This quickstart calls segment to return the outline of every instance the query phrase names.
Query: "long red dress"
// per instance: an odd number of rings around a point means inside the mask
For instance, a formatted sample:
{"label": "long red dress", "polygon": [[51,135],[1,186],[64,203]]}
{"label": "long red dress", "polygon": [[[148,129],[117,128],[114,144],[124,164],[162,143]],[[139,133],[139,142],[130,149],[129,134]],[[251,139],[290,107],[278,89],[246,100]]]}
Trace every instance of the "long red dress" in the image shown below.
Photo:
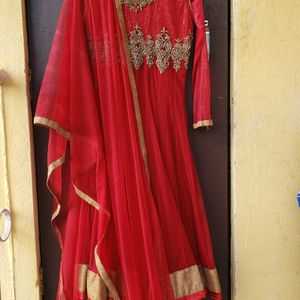
{"label": "long red dress", "polygon": [[34,122],[50,128],[48,155],[48,185],[54,196],[53,226],[62,250],[61,268],[57,299],[87,299],[91,300],[116,299],[141,300],[202,299],[209,293],[213,299],[221,299],[221,291],[215,266],[203,200],[188,141],[185,105],[185,79],[192,43],[195,38],[195,50],[193,72],[194,100],[194,127],[212,125],[210,113],[210,83],[202,4],[200,0],[127,0],[65,0],[40,94]]}

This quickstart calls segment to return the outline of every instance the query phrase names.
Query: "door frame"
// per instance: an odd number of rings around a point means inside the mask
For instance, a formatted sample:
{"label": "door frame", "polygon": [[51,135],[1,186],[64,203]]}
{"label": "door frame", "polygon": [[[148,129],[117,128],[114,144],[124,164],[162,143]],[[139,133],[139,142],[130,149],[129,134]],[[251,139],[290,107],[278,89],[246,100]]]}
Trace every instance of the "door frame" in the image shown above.
{"label": "door frame", "polygon": [[0,242],[0,299],[4,300],[27,299],[36,300],[41,299],[40,276],[39,277],[40,259],[37,206],[36,202],[35,169],[34,163],[31,112],[28,90],[29,77],[28,68],[27,41],[25,7],[25,0],[15,1],[5,0],[0,2],[0,28],[4,29],[0,36],[0,68],[5,71],[6,77],[1,88],[0,102],[0,154],[0,208],[10,209],[12,224],[12,230],[10,236],[6,242]]}

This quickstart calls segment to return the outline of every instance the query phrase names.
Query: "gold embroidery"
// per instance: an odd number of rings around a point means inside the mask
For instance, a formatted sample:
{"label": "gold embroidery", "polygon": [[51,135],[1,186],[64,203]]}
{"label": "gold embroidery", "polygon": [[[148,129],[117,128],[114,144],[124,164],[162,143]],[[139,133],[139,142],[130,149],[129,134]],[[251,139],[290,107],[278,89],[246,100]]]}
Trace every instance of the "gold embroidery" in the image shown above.
{"label": "gold embroidery", "polygon": [[190,33],[191,34],[187,37],[185,39],[182,45],[182,39],[176,39],[176,42],[172,50],[171,56],[173,60],[173,66],[176,71],[178,71],[181,67],[181,61],[185,62],[184,63],[185,68],[187,68],[190,55],[190,51],[192,42],[192,34]]}
{"label": "gold embroidery", "polygon": [[130,7],[130,11],[131,10],[135,12],[138,12],[142,10],[143,10],[144,7],[150,4],[156,0],[122,0],[122,4],[124,4]]}
{"label": "gold embroidery", "polygon": [[169,66],[169,62],[171,55],[172,45],[170,40],[171,40],[167,30],[164,27],[158,35],[157,34],[157,39],[155,42],[155,48],[157,59],[156,64],[159,69],[160,73],[163,73]]}
{"label": "gold embroidery", "polygon": [[141,29],[140,26],[136,25],[133,31],[129,32],[129,49],[131,56],[131,60],[134,68],[137,70],[140,68],[144,61],[144,55],[146,58],[146,62],[149,67],[153,66],[155,62],[161,74],[169,67],[171,57],[173,61],[173,67],[177,72],[181,67],[181,62],[184,61],[184,67],[187,68],[190,55],[190,51],[192,42],[192,33],[184,39],[183,43],[181,39],[176,39],[174,46],[172,47],[171,38],[166,28],[163,28],[157,36],[155,42],[151,35],[147,35],[146,41],[144,38],[144,34]]}
{"label": "gold embroidery", "polygon": [[150,67],[154,64],[155,50],[155,42],[153,40],[151,35],[147,35],[147,39],[145,44],[144,53],[146,57],[147,66],[148,64]]}
{"label": "gold embroidery", "polygon": [[144,36],[139,26],[137,25],[136,24],[134,31],[130,32],[129,45],[129,50],[131,54],[131,60],[133,65],[135,69],[139,69],[142,64],[143,64],[144,46],[145,42],[144,41]]}
{"label": "gold embroidery", "polygon": [[[130,54],[130,59],[134,68],[137,70],[143,65],[145,56],[146,60],[146,64],[151,68],[155,63],[161,74],[170,66],[170,61],[172,58],[174,71],[179,71],[183,64],[186,69],[188,68],[188,64],[193,37],[191,32],[184,40],[178,38],[172,47],[171,38],[167,29],[163,27],[159,34],[156,35],[156,40],[154,41],[152,36],[148,35],[145,37],[139,25],[135,25],[134,30],[129,33],[128,49]],[[94,40],[91,34],[88,34],[88,44],[91,61],[95,62],[97,56],[98,58],[100,66],[111,65],[111,56],[110,41],[107,33],[102,40],[98,39]],[[118,45],[118,41],[116,38],[117,50],[118,48],[117,57],[118,62],[124,63],[125,59],[122,55],[123,53]]]}

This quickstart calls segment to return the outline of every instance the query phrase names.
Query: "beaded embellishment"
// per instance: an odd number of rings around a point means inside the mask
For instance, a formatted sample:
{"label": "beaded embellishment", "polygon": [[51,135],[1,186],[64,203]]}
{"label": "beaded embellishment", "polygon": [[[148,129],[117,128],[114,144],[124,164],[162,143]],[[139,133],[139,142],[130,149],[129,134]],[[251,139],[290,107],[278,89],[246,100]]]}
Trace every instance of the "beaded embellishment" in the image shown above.
{"label": "beaded embellishment", "polygon": [[122,0],[122,4],[129,6],[130,10],[135,11],[133,12],[138,12],[143,10],[144,8],[145,7],[155,1],[156,0]]}
{"label": "beaded embellishment", "polygon": [[184,40],[177,38],[172,46],[171,38],[166,28],[162,28],[159,34],[156,35],[155,41],[151,35],[147,35],[145,40],[144,34],[141,29],[137,24],[132,32],[129,33],[129,48],[133,65],[136,70],[138,70],[144,62],[144,56],[146,59],[146,64],[151,68],[155,63],[161,73],[163,73],[170,65],[171,58],[173,62],[173,67],[176,71],[180,70],[183,62],[185,68],[189,67],[188,66],[188,61],[190,56],[190,52],[192,43],[192,33],[189,34]]}

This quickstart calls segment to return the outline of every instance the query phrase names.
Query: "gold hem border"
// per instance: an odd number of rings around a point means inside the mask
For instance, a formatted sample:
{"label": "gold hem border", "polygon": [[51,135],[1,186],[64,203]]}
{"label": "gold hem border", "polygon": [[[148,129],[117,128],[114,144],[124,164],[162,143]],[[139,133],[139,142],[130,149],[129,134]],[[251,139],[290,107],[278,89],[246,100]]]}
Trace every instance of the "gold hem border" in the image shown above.
{"label": "gold hem border", "polygon": [[210,118],[209,120],[202,120],[195,123],[193,123],[193,128],[196,129],[200,127],[209,126],[213,126],[213,122]]}
{"label": "gold hem border", "polygon": [[[203,268],[201,265],[193,265],[193,266],[174,272],[169,275],[175,299],[181,299],[190,295],[203,292],[208,288],[209,291],[217,294],[221,293],[217,271],[214,267],[214,269]],[[112,287],[112,284],[109,278],[108,278],[103,266],[99,266],[100,261],[96,261],[97,268],[102,270],[102,276],[93,271],[89,270],[89,266],[86,264],[80,264],[78,272],[78,291],[82,293],[87,293],[87,294],[91,300],[105,300],[109,297],[115,299],[120,299],[117,294],[113,293],[113,289],[107,289],[108,286]],[[96,250],[95,254],[97,258]]]}
{"label": "gold hem border", "polygon": [[111,298],[111,297],[108,293],[107,287],[101,278],[98,274],[92,271],[88,270],[86,280],[87,288],[86,290],[87,298],[91,300],[106,300],[107,298]]}
{"label": "gold hem border", "polygon": [[174,293],[176,299],[180,298],[199,292],[203,291],[207,287],[209,291],[216,293],[220,293],[221,291],[218,275],[216,268],[212,269],[205,268],[200,265],[194,265],[178,271],[173,272],[170,276],[171,283]]}
{"label": "gold hem border", "polygon": [[77,287],[78,291],[81,295],[85,295],[90,300],[105,300],[108,298],[112,298],[112,297],[107,288],[104,282],[101,278],[98,273],[89,269],[89,265],[87,264],[79,264],[78,267],[78,280]]}
{"label": "gold hem border", "polygon": [[184,297],[188,295],[194,294],[205,289],[203,280],[201,275],[200,274],[199,269],[197,265],[193,265],[193,266],[174,272],[170,275],[170,279],[174,295],[176,299]]}
{"label": "gold hem border", "polygon": [[86,264],[80,264],[78,268],[78,275],[77,284],[77,288],[80,293],[85,293],[85,292],[87,289],[87,283],[88,265]]}
{"label": "gold hem border", "polygon": [[212,269],[204,268],[201,266],[199,266],[200,270],[202,269],[203,270],[206,282],[206,285],[209,291],[216,293],[221,293],[221,288],[219,280],[218,273],[216,268]]}

